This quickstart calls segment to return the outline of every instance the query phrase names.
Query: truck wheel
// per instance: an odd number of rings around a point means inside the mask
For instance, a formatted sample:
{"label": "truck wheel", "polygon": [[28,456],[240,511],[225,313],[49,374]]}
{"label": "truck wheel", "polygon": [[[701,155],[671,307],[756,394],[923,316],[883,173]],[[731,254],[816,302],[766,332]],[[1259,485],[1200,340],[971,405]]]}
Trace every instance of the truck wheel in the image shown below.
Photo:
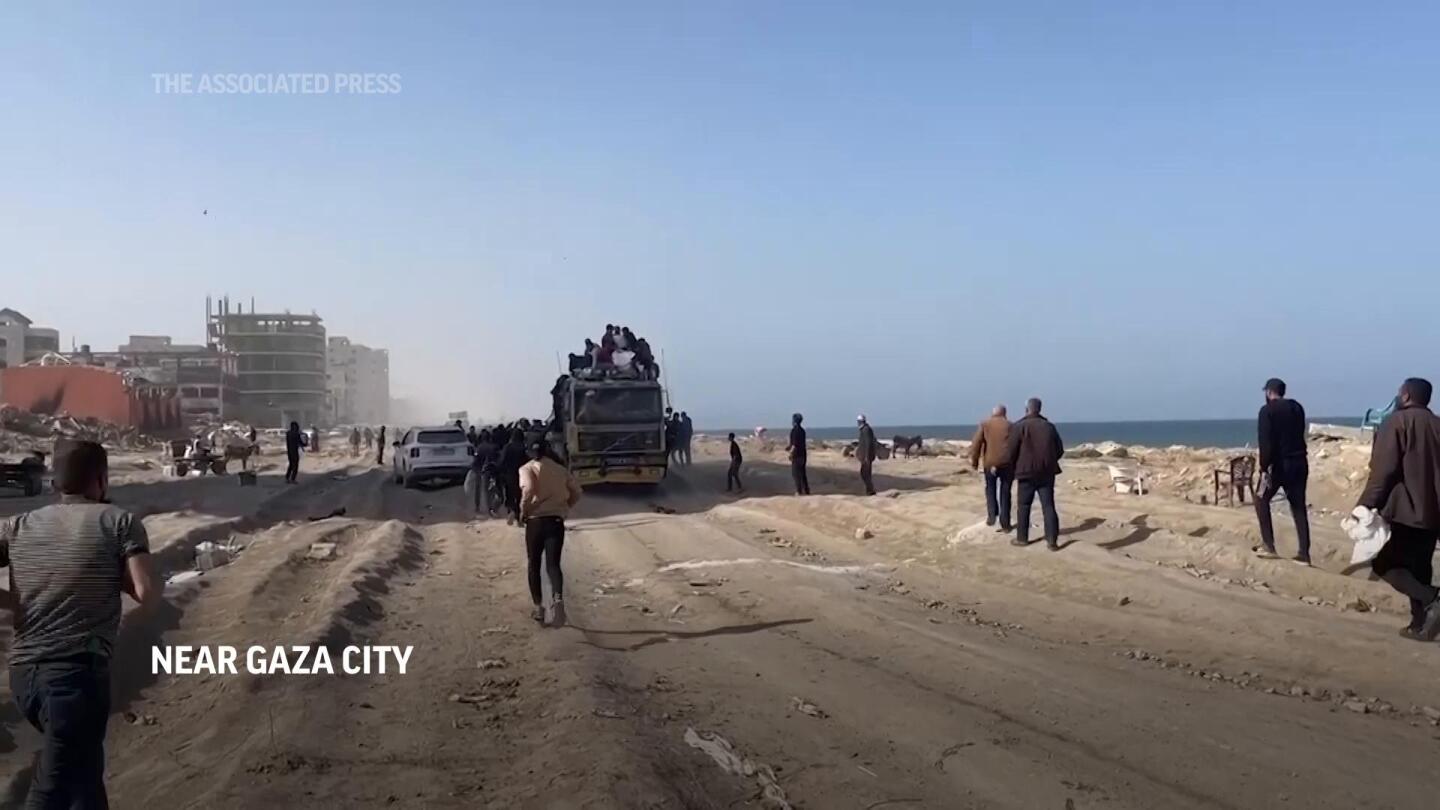
{"label": "truck wheel", "polygon": [[37,479],[32,477],[26,480],[23,491],[26,497],[34,497],[40,494],[42,487],[41,482]]}

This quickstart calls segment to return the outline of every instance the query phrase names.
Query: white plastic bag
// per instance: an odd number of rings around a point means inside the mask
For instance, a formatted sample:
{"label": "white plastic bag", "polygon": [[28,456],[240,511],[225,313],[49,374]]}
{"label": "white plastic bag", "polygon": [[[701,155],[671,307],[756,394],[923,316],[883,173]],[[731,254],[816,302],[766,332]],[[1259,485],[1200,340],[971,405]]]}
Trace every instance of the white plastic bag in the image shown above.
{"label": "white plastic bag", "polygon": [[1363,563],[1375,557],[1390,537],[1391,532],[1387,522],[1375,510],[1358,505],[1347,518],[1342,519],[1341,524],[1343,530],[1355,543],[1352,551],[1351,564]]}

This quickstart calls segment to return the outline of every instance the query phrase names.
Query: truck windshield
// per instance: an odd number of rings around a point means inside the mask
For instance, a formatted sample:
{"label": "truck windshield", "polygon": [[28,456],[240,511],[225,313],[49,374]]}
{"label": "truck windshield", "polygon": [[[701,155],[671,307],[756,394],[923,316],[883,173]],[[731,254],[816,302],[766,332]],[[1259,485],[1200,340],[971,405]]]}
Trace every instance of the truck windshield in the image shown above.
{"label": "truck windshield", "polygon": [[657,388],[625,388],[610,390],[591,388],[576,391],[575,418],[576,424],[601,425],[648,423],[658,423],[662,417],[661,391]]}

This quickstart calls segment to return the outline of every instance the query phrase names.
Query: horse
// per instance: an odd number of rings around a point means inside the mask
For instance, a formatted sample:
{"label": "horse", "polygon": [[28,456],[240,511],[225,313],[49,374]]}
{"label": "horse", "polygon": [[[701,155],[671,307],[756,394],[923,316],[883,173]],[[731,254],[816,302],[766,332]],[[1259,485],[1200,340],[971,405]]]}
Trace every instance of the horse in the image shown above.
{"label": "horse", "polygon": [[912,448],[915,453],[923,453],[923,442],[922,437],[918,435],[910,437],[896,435],[893,439],[894,452],[898,453],[903,450],[904,454],[907,458],[912,456]]}

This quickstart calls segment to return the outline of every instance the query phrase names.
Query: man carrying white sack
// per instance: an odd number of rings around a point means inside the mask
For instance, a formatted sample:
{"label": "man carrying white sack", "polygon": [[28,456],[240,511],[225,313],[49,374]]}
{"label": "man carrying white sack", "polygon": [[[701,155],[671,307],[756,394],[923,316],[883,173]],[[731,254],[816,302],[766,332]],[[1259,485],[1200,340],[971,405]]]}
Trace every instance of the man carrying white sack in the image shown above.
{"label": "man carrying white sack", "polygon": [[1378,511],[1391,525],[1391,536],[1371,563],[1374,572],[1411,601],[1411,623],[1400,632],[1407,638],[1429,641],[1440,635],[1440,592],[1432,584],[1434,555],[1440,531],[1440,419],[1429,409],[1433,388],[1425,379],[1409,378],[1400,387],[1399,408],[1378,429],[1372,453],[1369,478],[1358,505]]}

